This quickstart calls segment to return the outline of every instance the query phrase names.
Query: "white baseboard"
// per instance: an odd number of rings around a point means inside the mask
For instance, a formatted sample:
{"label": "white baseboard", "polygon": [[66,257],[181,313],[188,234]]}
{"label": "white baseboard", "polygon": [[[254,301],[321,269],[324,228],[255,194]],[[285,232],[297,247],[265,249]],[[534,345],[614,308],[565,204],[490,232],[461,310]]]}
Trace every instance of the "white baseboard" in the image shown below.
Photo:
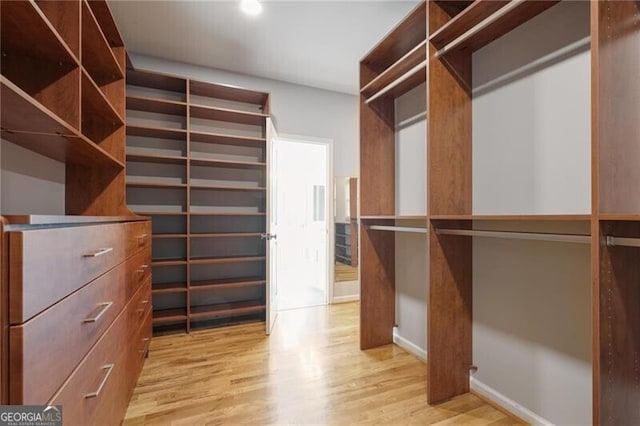
{"label": "white baseboard", "polygon": [[359,294],[355,294],[353,295],[337,296],[333,297],[332,301],[330,302],[333,304],[344,303],[357,301],[361,300]]}
{"label": "white baseboard", "polygon": [[427,358],[427,352],[413,343],[398,334],[397,328],[393,328],[393,342],[400,347],[424,361],[426,362]]}
{"label": "white baseboard", "polygon": [[551,422],[534,413],[511,399],[473,377],[470,377],[470,387],[475,392],[518,417],[528,422],[533,425],[550,426],[554,426]]}

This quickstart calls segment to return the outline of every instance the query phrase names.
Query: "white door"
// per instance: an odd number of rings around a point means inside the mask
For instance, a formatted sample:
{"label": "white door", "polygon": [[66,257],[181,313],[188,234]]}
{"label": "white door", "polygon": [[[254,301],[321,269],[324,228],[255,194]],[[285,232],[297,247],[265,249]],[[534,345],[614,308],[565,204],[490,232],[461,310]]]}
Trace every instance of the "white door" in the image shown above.
{"label": "white door", "polygon": [[270,335],[276,321],[278,310],[278,297],[277,258],[278,251],[277,244],[278,219],[276,198],[277,190],[277,151],[276,146],[277,134],[271,118],[267,118],[267,132],[266,136],[267,146],[267,203],[266,233],[263,235],[266,240],[266,334]]}

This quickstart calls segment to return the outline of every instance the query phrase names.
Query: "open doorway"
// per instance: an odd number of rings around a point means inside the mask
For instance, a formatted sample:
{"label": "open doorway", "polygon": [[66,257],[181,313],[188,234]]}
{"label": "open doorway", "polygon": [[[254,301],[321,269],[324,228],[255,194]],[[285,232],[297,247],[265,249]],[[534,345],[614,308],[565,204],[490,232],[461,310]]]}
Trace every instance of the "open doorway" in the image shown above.
{"label": "open doorway", "polygon": [[328,299],[329,283],[333,275],[333,243],[331,230],[333,226],[333,192],[332,147],[331,141],[297,137],[280,137],[275,141],[276,161],[273,168],[278,184],[276,194],[276,210],[278,226],[278,254],[276,262],[278,287],[278,310],[292,309],[326,304]]}

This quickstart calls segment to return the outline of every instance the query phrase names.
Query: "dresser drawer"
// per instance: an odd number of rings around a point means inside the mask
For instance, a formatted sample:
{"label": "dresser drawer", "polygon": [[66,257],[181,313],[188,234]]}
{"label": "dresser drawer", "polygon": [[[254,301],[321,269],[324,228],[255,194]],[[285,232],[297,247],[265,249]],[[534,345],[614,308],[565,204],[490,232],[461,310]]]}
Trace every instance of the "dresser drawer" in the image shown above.
{"label": "dresser drawer", "polygon": [[[141,252],[48,309],[21,325],[10,327],[10,404],[43,404],[48,401],[120,312],[145,280],[150,280],[149,272],[142,276],[139,272],[142,264],[148,263],[148,253]],[[143,307],[149,304],[149,297]]]}
{"label": "dresser drawer", "polygon": [[119,425],[124,415],[131,395],[131,375],[139,372],[133,369],[140,366],[132,363],[132,352],[137,346],[133,344],[140,329],[132,324],[132,318],[139,318],[140,301],[147,297],[143,286],[81,363],[68,380],[49,403],[51,405],[63,405],[63,420],[65,425]]}
{"label": "dresser drawer", "polygon": [[137,222],[131,222],[126,224],[125,231],[125,237],[127,242],[126,249],[128,257],[144,249],[151,249],[152,234],[151,233],[151,221],[139,221]]}
{"label": "dresser drawer", "polygon": [[24,322],[125,260],[127,242],[125,234],[125,224],[105,224],[99,225],[14,231],[9,233],[10,261],[9,275],[10,287],[10,324],[18,324]]}

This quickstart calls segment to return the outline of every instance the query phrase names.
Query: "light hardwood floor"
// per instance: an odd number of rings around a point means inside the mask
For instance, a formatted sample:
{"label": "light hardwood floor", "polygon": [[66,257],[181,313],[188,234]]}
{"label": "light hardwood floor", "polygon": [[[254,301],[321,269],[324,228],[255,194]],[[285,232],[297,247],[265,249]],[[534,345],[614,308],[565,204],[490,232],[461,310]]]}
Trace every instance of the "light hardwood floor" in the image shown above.
{"label": "light hardwood floor", "polygon": [[432,408],[426,404],[425,367],[420,360],[394,345],[363,351],[358,349],[358,303],[350,303],[285,311],[280,313],[273,336],[265,337],[263,324],[253,324],[153,338],[150,352],[126,415],[125,425],[161,424],[184,425],[215,424],[344,424],[421,424],[510,425],[519,423],[472,395],[466,395]]}

